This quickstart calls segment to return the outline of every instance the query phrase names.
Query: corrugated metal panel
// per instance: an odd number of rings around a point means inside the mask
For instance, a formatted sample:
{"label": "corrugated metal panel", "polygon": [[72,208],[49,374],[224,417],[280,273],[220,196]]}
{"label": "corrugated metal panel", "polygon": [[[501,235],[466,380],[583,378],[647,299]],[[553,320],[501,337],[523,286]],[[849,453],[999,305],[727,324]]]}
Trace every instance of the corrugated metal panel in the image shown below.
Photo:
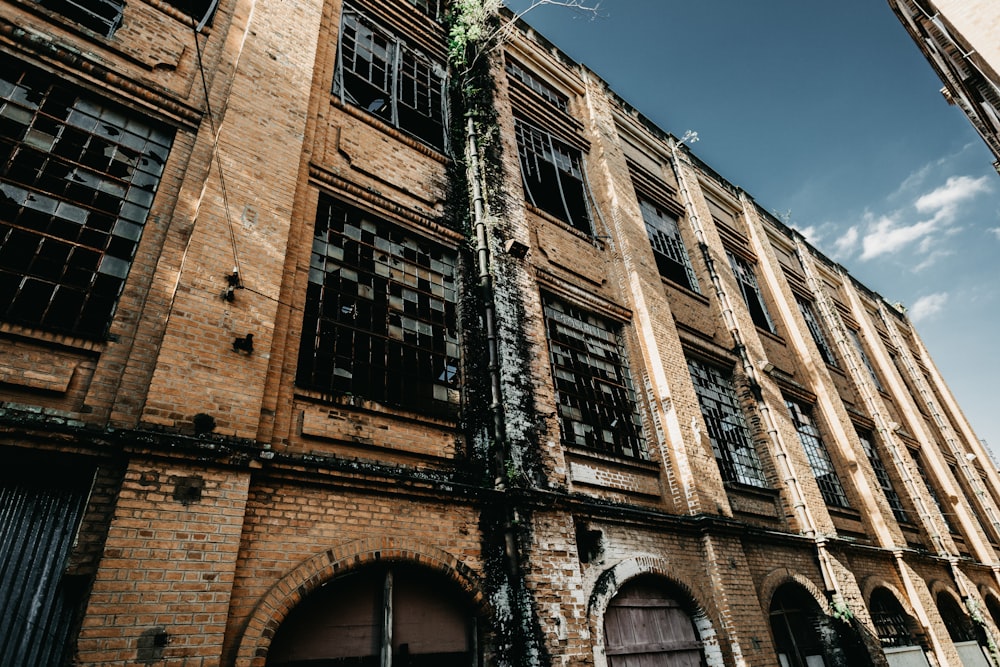
{"label": "corrugated metal panel", "polygon": [[0,664],[27,667],[55,666],[60,664],[72,621],[75,599],[63,580],[63,574],[87,495],[90,479],[71,480],[53,474],[45,482],[20,479],[0,479]]}

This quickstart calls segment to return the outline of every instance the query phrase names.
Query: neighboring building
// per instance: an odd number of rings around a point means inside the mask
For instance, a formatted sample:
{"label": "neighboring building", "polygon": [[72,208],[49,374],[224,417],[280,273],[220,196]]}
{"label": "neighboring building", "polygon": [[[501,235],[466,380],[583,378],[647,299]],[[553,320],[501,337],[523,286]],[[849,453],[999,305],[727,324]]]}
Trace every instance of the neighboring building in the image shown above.
{"label": "neighboring building", "polygon": [[942,92],[951,104],[955,104],[965,113],[997,159],[994,165],[1000,173],[1000,38],[1000,5],[992,0],[889,0],[889,4],[945,85]]}
{"label": "neighboring building", "polygon": [[435,665],[756,665],[984,665],[1000,637],[1000,479],[905,315],[857,281],[611,92],[605,83],[522,25],[494,55],[492,112],[477,116],[484,190],[471,220],[461,162],[464,112],[449,95],[447,35],[437,0],[224,0],[196,5],[158,0],[4,0],[0,26],[0,190],[0,663],[7,665]]}

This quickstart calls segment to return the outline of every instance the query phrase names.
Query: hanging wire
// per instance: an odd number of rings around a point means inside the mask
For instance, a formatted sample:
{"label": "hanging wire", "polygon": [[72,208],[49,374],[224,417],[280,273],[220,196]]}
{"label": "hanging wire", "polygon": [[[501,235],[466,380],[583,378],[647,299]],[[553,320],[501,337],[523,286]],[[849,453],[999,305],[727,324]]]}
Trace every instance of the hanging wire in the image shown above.
{"label": "hanging wire", "polygon": [[196,53],[197,62],[205,100],[205,107],[213,137],[213,153],[219,175],[220,191],[222,197],[224,212],[229,232],[234,264],[234,271],[238,281],[236,287],[243,288],[243,276],[239,259],[234,225],[230,211],[230,206],[221,157],[218,148],[219,135],[211,105],[201,46],[198,37],[217,3],[213,2],[208,13],[200,22],[195,23],[195,17],[191,17]]}

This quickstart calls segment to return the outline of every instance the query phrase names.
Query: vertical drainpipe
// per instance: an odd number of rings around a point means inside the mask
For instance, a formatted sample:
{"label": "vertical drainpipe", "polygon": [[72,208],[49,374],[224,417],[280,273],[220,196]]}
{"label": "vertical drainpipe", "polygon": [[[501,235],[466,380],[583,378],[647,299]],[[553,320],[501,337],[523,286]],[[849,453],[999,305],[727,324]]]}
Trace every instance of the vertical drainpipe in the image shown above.
{"label": "vertical drainpipe", "polygon": [[[496,325],[496,310],[486,225],[485,201],[474,117],[470,114],[467,119],[466,126],[467,175],[472,192],[472,210],[476,244],[478,283],[482,298],[486,333],[491,399],[490,408],[493,420],[492,437],[492,457],[495,469],[494,488],[504,492],[506,485],[504,477],[507,462],[506,451],[506,427],[503,407]],[[509,507],[504,516],[504,543],[509,573],[513,582],[520,573],[519,559],[511,514]]]}
{"label": "vertical drainpipe", "polygon": [[[792,466],[787,448],[778,430],[774,417],[766,403],[761,397],[757,397],[757,407],[764,423],[769,440],[774,446],[780,474],[791,495],[792,506],[804,534],[813,540],[825,588],[832,593],[835,606],[844,604],[826,545],[826,537],[818,533],[815,522],[805,501],[800,484]],[[687,184],[687,178],[682,167],[679,149],[680,143],[673,139],[670,143],[673,166],[688,215],[688,219],[693,228],[705,261],[716,296],[719,300],[725,324],[733,340],[745,374],[753,387],[759,387],[757,370],[747,354],[746,347],[735,319],[729,299],[710,253],[703,228]],[[745,199],[742,203],[745,211],[746,204]]]}
{"label": "vertical drainpipe", "polygon": [[[794,233],[793,238],[798,259],[805,275],[807,285],[814,298],[822,318],[833,335],[834,342],[855,382],[887,450],[933,542],[941,554],[947,554],[942,538],[937,532],[926,505],[917,491],[916,483],[904,464],[895,442],[895,434],[889,429],[887,420],[878,408],[870,383],[870,377],[857,359],[853,344],[847,337],[843,322],[831,304],[813,269],[809,252],[802,237]],[[907,570],[902,548],[892,548],[892,554],[909,599],[919,622],[930,640],[932,650],[940,665],[947,664],[944,651],[935,634],[930,629],[930,619]]]}

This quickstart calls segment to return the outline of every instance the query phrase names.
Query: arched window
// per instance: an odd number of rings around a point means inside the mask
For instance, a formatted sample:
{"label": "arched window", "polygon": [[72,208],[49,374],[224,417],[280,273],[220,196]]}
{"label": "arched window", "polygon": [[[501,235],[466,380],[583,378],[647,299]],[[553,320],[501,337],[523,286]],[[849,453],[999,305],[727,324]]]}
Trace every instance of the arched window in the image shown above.
{"label": "arched window", "polygon": [[869,606],[872,619],[882,647],[895,647],[912,646],[918,644],[911,630],[914,623],[913,619],[906,612],[891,591],[885,588],[878,588],[872,593]]}
{"label": "arched window", "polygon": [[463,593],[451,582],[417,567],[403,564],[388,564],[363,569],[332,581],[307,597],[290,613],[276,633],[268,655],[267,667],[377,667],[388,664],[394,667],[473,667],[478,664],[475,616]]}
{"label": "arched window", "polygon": [[670,586],[650,577],[644,577],[625,585],[609,604],[604,620],[605,646],[609,667],[699,667],[704,664],[702,643],[692,618],[677,592]]}
{"label": "arched window", "polygon": [[973,623],[969,617],[962,609],[957,601],[948,592],[940,591],[936,597],[936,604],[952,641],[958,643],[972,641],[976,639]]}
{"label": "arched window", "polygon": [[824,622],[824,615],[818,604],[806,590],[796,584],[788,583],[781,586],[774,594],[770,607],[770,619],[775,648],[778,654],[779,662],[782,667],[831,667],[831,662],[826,652],[820,629]]}
{"label": "arched window", "polygon": [[981,631],[965,611],[954,596],[945,591],[940,591],[936,597],[936,603],[941,617],[964,667],[987,667],[992,664],[987,658],[978,636]]}

